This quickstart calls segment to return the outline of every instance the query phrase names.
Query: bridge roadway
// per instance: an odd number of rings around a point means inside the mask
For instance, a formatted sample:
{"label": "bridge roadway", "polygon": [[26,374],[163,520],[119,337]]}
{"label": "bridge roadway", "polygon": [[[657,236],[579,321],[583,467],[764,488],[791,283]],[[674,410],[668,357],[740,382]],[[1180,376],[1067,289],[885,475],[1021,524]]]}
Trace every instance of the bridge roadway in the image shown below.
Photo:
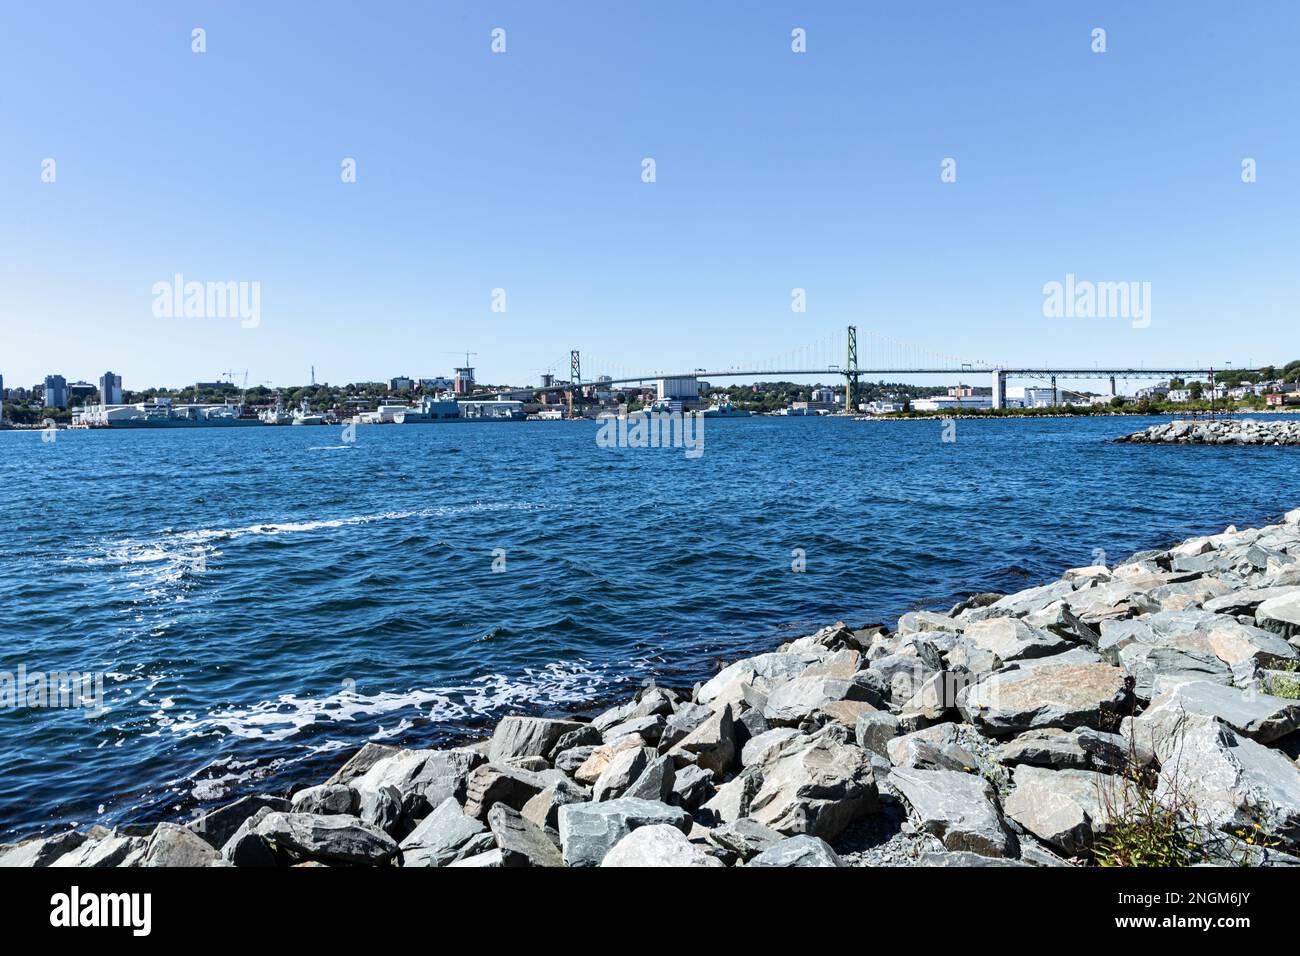
{"label": "bridge roadway", "polygon": [[[823,368],[760,370],[703,370],[675,373],[656,373],[633,377],[605,379],[601,384],[613,385],[638,383],[667,378],[694,377],[698,379],[729,377],[755,377],[829,375],[842,376],[855,375],[859,377],[889,375],[899,376],[918,375],[954,375],[999,374],[1009,377],[1126,378],[1152,378],[1193,375],[1211,375],[1216,370],[1209,368],[1182,367],[1160,368],[1034,368],[979,366],[898,368],[861,368],[850,370],[837,365]],[[596,385],[596,380],[582,379],[581,385]],[[568,386],[554,386],[552,390],[564,390]]]}

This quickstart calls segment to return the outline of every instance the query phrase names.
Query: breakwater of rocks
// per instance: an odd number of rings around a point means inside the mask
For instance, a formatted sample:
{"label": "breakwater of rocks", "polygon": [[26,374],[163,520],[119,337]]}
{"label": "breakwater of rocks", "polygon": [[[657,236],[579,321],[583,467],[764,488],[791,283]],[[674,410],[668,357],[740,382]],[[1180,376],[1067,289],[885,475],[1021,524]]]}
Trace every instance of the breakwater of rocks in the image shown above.
{"label": "breakwater of rocks", "polygon": [[1197,421],[1174,421],[1150,427],[1142,431],[1117,439],[1116,442],[1167,444],[1300,445],[1300,421],[1236,419]]}
{"label": "breakwater of rocks", "polygon": [[1161,812],[1175,823],[1164,850],[1180,863],[1300,865],[1300,520],[1299,508],[1277,525],[1225,532],[1134,555],[1121,563],[1070,569],[1057,581],[1011,594],[978,594],[947,612],[910,611],[891,627],[834,625],[730,665],[690,690],[653,686],[591,718],[506,716],[487,740],[451,749],[421,750],[367,743],[326,781],[289,794],[249,795],[198,817],[146,828],[72,830],[0,847],[2,866],[405,866],[409,867],[990,865],[1085,866],[1124,853],[1124,835]]}

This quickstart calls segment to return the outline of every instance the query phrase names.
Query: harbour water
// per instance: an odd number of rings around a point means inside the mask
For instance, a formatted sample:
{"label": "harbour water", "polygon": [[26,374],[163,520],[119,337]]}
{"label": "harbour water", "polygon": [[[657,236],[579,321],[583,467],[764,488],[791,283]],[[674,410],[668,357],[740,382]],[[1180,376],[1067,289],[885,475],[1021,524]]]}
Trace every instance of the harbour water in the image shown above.
{"label": "harbour water", "polygon": [[1300,504],[1293,448],[1106,445],[1157,420],[1132,418],[959,421],[947,442],[941,421],[860,422],[796,417],[708,422],[703,455],[689,459],[678,449],[599,448],[594,423],[525,422],[506,428],[368,427],[346,443],[337,428],[65,431],[49,442],[36,431],[0,433],[1,671],[102,673],[103,709],[14,706],[0,709],[0,840],[71,822],[114,824],[175,819],[248,790],[265,792],[319,779],[365,740],[429,747],[468,736],[508,711],[565,712],[623,693],[646,679],[687,686],[725,661],[837,619],[884,622],[913,607],[947,607],[971,591],[1019,589],[1079,566],[1236,524],[1258,524]]}

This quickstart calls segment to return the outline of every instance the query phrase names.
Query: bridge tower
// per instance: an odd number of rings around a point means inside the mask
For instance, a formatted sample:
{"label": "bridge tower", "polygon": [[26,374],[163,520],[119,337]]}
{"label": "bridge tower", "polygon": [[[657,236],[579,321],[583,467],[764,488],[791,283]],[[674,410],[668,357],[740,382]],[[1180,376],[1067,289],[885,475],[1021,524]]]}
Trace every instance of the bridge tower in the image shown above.
{"label": "bridge tower", "polygon": [[992,372],[992,407],[995,409],[1002,409],[1006,407],[1006,372],[1002,369],[997,369]]}
{"label": "bridge tower", "polygon": [[581,406],[581,375],[580,354],[579,350],[571,350],[571,367],[569,401],[569,418],[573,419],[575,415],[575,403],[580,412]]}
{"label": "bridge tower", "polygon": [[856,398],[859,378],[858,373],[859,365],[857,343],[856,326],[850,324],[847,328],[847,357],[845,369],[846,385],[846,398],[845,407],[847,412],[851,414],[856,412]]}

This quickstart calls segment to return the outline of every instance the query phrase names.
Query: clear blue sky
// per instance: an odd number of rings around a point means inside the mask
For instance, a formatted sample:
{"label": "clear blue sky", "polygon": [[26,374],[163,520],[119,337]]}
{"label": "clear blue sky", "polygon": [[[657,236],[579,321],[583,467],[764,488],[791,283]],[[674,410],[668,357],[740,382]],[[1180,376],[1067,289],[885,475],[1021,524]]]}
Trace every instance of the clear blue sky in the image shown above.
{"label": "clear blue sky", "polygon": [[[580,347],[588,375],[610,369],[597,356],[629,370],[731,365],[781,354],[853,323],[948,354],[1016,364],[1288,361],[1299,356],[1296,278],[1300,151],[1296,3],[1003,3],[479,2],[368,3],[159,2],[125,4],[44,2],[6,5],[0,30],[1,373],[8,385],[29,385],[51,371],[86,380],[112,368],[128,388],[211,379],[226,369],[249,370],[249,381],[304,382],[313,363],[319,379],[338,382],[449,373],[456,350],[473,349],[481,381],[524,383]],[[151,287],[180,271],[187,279],[261,282],[261,326],[243,330],[235,320],[154,318]],[[1044,319],[1042,285],[1072,272],[1082,279],[1152,283],[1150,328],[1115,319]],[[359,182],[340,182],[342,158],[356,157]],[[490,53],[492,28],[507,30],[507,54]],[[807,54],[790,52],[792,28],[807,29]],[[1258,183],[1241,183],[1242,158],[1257,159]],[[807,313],[790,311],[791,288],[807,289]],[[957,159],[958,182],[939,182],[944,157]],[[190,30],[207,30],[207,53],[191,53]],[[1092,28],[1107,29],[1107,53],[1090,51]],[[656,159],[658,182],[641,182],[642,157]],[[491,312],[491,289],[506,289],[508,312]],[[57,160],[57,183],[40,182],[45,157]]]}

